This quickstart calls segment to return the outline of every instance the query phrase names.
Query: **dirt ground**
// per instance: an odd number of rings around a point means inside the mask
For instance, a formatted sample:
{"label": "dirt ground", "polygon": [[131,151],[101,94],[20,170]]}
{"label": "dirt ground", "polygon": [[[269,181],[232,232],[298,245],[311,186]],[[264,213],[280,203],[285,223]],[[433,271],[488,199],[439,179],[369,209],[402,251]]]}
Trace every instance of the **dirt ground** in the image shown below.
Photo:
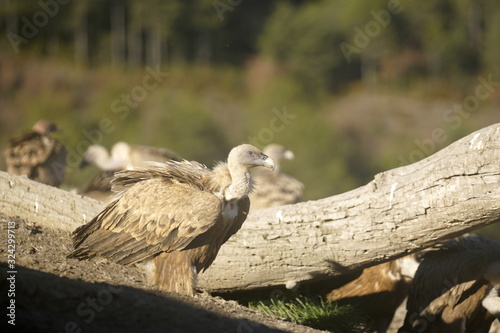
{"label": "dirt ground", "polygon": [[[159,291],[145,284],[145,277],[138,267],[126,267],[101,260],[81,261],[65,258],[71,251],[71,240],[68,233],[44,228],[24,220],[13,220],[0,216],[1,233],[0,240],[0,263],[2,275],[0,282],[1,295],[9,307],[13,299],[15,308],[15,328],[33,332],[177,332],[236,332],[240,333],[261,332],[299,332],[310,333],[322,331],[299,325],[277,318],[265,316],[240,305],[233,301],[229,301],[203,293],[193,298]],[[15,267],[10,267],[8,246],[9,232],[15,241]],[[12,319],[2,314],[2,320],[8,321]],[[7,230],[15,224],[15,233]]]}

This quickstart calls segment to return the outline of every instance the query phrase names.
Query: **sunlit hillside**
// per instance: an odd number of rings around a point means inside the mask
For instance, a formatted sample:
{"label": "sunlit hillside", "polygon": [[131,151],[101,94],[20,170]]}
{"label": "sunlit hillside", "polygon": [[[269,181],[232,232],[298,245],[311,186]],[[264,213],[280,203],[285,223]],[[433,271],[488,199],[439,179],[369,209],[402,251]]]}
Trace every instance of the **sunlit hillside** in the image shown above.
{"label": "sunlit hillside", "polygon": [[[80,170],[78,166],[85,150],[91,144],[102,144],[108,148],[118,141],[122,141],[166,147],[176,151],[184,157],[212,165],[213,161],[225,159],[228,149],[242,142],[249,142],[261,147],[272,142],[279,142],[293,150],[296,156],[294,161],[284,161],[283,170],[301,180],[305,185],[306,199],[315,199],[343,192],[368,182],[375,173],[417,161],[469,133],[500,120],[500,115],[494,107],[497,94],[484,102],[467,118],[454,117],[452,121],[447,121],[446,115],[451,112],[456,96],[466,97],[467,89],[459,91],[447,86],[437,95],[432,87],[420,86],[410,91],[399,91],[388,88],[353,86],[341,94],[330,96],[317,103],[308,103],[297,85],[285,75],[262,78],[260,88],[252,87],[252,68],[193,66],[163,67],[161,81],[154,89],[147,90],[143,100],[132,98],[149,74],[148,69],[124,72],[106,68],[79,69],[50,59],[25,59],[21,61],[3,58],[0,82],[4,94],[1,118],[1,148],[5,147],[8,139],[26,132],[37,119],[46,118],[56,121],[64,130],[56,135],[67,147],[70,155],[66,184],[69,188],[83,185],[96,170]],[[443,136],[436,142],[431,133],[436,129],[443,129]]]}

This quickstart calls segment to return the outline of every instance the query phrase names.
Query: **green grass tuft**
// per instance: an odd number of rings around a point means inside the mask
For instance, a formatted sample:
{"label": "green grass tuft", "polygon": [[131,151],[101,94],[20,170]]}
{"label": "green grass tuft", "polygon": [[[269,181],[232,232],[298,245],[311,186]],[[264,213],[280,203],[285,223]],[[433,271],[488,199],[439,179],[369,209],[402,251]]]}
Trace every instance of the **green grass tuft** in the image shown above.
{"label": "green grass tuft", "polygon": [[318,329],[335,331],[336,332],[365,332],[371,328],[371,324],[368,318],[353,307],[348,305],[341,306],[334,302],[325,302],[319,297],[315,298],[311,297],[300,296],[293,299],[285,300],[280,300],[272,299],[266,302],[260,301],[256,303],[249,303],[248,307],[263,313],[267,315],[290,319],[293,322]]}

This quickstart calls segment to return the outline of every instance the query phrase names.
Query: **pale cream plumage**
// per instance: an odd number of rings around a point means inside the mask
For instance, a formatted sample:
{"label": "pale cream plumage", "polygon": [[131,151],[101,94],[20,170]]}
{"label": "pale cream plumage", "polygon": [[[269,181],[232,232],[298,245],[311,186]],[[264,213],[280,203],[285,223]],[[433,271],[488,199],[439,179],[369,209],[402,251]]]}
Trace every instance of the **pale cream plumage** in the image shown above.
{"label": "pale cream plumage", "polygon": [[108,152],[106,148],[100,145],[93,145],[88,148],[83,157],[82,166],[89,164],[94,164],[102,170],[105,171],[112,171],[130,169],[140,166],[145,162],[151,161],[164,162],[171,160],[177,161],[181,161],[182,159],[178,154],[166,148],[140,145],[129,144],[125,142],[116,142],[111,149],[111,153]]}
{"label": "pale cream plumage", "polygon": [[93,145],[88,148],[84,155],[81,165],[82,168],[88,164],[94,164],[103,171],[94,177],[82,188],[77,193],[96,199],[103,202],[108,203],[111,195],[111,182],[114,172],[127,169],[132,169],[140,166],[149,161],[165,162],[171,160],[180,161],[181,157],[172,151],[165,148],[140,145],[133,145],[123,142],[118,142],[113,145],[110,154],[106,148],[100,145]]}

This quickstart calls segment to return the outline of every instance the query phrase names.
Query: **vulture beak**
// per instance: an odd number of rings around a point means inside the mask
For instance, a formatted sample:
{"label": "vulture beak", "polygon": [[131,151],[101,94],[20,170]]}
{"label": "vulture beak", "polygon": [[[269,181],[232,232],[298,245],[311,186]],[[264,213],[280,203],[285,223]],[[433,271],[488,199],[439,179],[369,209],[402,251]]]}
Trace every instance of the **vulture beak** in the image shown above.
{"label": "vulture beak", "polygon": [[60,132],[62,131],[60,127],[53,123],[52,122],[49,126],[49,127],[48,131],[51,132]]}
{"label": "vulture beak", "polygon": [[270,168],[272,170],[276,169],[275,168],[275,163],[273,159],[266,155],[262,153],[261,152],[261,156],[262,164],[260,164],[264,167]]}
{"label": "vulture beak", "polygon": [[81,169],[83,169],[89,165],[89,163],[84,159],[80,162],[79,167]]}

